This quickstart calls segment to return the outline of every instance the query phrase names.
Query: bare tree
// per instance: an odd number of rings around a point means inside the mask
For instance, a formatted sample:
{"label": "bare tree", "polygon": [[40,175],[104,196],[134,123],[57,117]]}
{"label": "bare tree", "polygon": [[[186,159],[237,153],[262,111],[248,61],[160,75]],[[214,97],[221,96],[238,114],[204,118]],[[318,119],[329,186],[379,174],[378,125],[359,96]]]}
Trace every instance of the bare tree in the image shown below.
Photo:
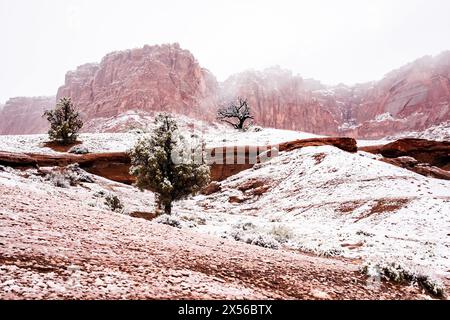
{"label": "bare tree", "polygon": [[236,129],[242,130],[244,127],[245,121],[249,119],[254,119],[254,118],[250,111],[247,100],[239,97],[237,103],[235,102],[230,103],[228,106],[221,107],[217,112],[217,119],[227,123],[231,125]]}

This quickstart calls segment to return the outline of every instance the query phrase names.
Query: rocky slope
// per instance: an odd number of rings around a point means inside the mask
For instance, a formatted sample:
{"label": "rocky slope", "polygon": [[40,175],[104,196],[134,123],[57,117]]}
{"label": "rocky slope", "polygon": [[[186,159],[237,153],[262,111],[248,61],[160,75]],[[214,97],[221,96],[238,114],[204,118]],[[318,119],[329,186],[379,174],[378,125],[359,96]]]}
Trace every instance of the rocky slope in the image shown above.
{"label": "rocky slope", "polygon": [[[79,154],[66,153],[70,146],[62,150],[58,147],[60,153],[56,153],[46,154],[41,152],[37,153],[25,153],[0,151],[0,165],[18,168],[37,168],[45,166],[60,167],[77,164],[86,171],[106,178],[115,181],[127,184],[132,184],[135,180],[129,173],[131,160],[127,152],[112,152],[91,153],[79,155]],[[261,162],[261,158],[266,161],[266,157],[259,155],[266,154],[273,146],[250,146],[235,146],[228,149],[225,147],[206,147],[205,152],[210,169],[211,181],[223,180],[244,170],[251,168],[257,163]],[[349,138],[314,138],[312,139],[298,140],[281,144],[277,147],[280,152],[285,151],[290,151],[308,146],[313,146],[332,145],[349,152],[357,152],[356,140]]]}
{"label": "rocky slope", "polygon": [[[162,216],[153,221],[155,195],[150,191],[141,192],[130,186],[92,175],[97,174],[124,182],[111,174],[111,167],[125,159],[112,153],[127,150],[142,133],[81,134],[82,146],[95,153],[81,156],[58,153],[45,145],[46,136],[0,136],[0,145],[5,151],[0,156],[0,290],[0,298],[230,298],[236,297],[257,298],[426,298],[417,286],[403,286],[381,281],[383,268],[427,279],[438,288],[449,288],[448,232],[449,226],[450,181],[429,178],[382,161],[382,156],[356,150],[354,139],[319,138],[297,132],[270,129],[254,132],[212,131],[206,136],[207,146],[235,145],[237,141],[245,145],[279,144],[281,151],[277,157],[214,184],[203,194],[175,203],[172,217]],[[414,141],[421,144],[407,146],[402,141],[388,145],[388,150],[402,151],[399,155],[411,155],[422,159],[421,154],[440,158],[449,144]],[[124,207],[114,213],[106,200],[112,195],[116,195]],[[369,278],[358,271],[367,265]],[[66,165],[78,161],[80,166],[54,167]],[[387,160],[412,160],[402,157]],[[422,147],[434,152],[420,152]]]}
{"label": "rocky slope", "polygon": [[0,134],[29,134],[39,132],[44,132],[48,130],[48,122],[42,116],[44,111],[53,108],[55,104],[55,97],[18,97],[9,99],[3,107],[2,109],[0,106]]}
{"label": "rocky slope", "polygon": [[[407,269],[449,279],[450,266],[448,256],[450,245],[448,233],[450,208],[449,181],[431,178],[379,161],[379,157],[363,152],[349,153],[330,146],[303,148],[288,152],[283,152],[276,158],[242,172],[219,183],[206,195],[200,195],[177,204],[173,210],[180,221],[198,221],[194,229],[217,236],[274,248],[289,248],[327,256],[342,256],[361,259],[382,265],[394,262]],[[200,220],[196,220],[196,212],[202,212]]]}
{"label": "rocky slope", "polygon": [[138,192],[133,188],[96,177],[89,182],[82,182],[78,185],[65,187],[35,175],[33,171],[23,172],[0,168],[0,247],[0,299],[231,299],[235,298],[258,299],[420,299],[428,298],[415,286],[402,286],[368,277],[359,272],[359,260],[321,258],[287,250],[274,250],[198,233],[192,230],[176,228],[111,211],[104,203],[104,196],[112,192],[122,199],[126,208],[153,210],[154,196],[148,192]]}
{"label": "rocky slope", "polygon": [[450,141],[450,121],[446,121],[438,125],[433,126],[423,131],[411,132],[404,132],[400,134],[397,134],[393,136],[387,137],[388,140],[396,140],[400,138],[415,138],[431,140],[440,141]]}

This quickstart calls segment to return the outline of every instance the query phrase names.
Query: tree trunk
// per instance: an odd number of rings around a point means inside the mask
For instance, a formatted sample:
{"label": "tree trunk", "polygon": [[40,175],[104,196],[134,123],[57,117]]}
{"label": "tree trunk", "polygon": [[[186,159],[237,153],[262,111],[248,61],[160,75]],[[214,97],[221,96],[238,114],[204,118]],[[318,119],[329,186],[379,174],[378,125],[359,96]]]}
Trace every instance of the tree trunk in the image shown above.
{"label": "tree trunk", "polygon": [[172,204],[171,202],[166,202],[164,205],[164,213],[169,215],[171,214]]}
{"label": "tree trunk", "polygon": [[242,130],[244,126],[245,119],[239,119],[239,123],[238,124],[237,129]]}
{"label": "tree trunk", "polygon": [[162,214],[166,214],[170,215],[171,213],[172,205],[172,201],[163,199],[161,199],[159,195],[156,195],[156,208],[157,206],[156,212],[158,216]]}

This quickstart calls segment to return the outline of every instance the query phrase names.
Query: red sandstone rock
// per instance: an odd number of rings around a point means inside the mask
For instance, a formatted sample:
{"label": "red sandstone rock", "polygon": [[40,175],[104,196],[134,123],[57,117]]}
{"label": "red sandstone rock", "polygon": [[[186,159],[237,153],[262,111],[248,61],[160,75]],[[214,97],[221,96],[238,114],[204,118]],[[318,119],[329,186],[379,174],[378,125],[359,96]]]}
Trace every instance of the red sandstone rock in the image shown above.
{"label": "red sandstone rock", "polygon": [[99,175],[111,180],[129,184],[133,182],[134,178],[129,174],[130,160],[129,156],[125,152],[107,153],[96,153],[81,155],[70,154],[66,153],[54,154],[48,154],[26,153],[28,154],[5,152],[0,152],[0,165],[3,165],[20,168],[39,167],[66,166],[71,164],[78,163],[80,167],[93,174]]}
{"label": "red sandstone rock", "polygon": [[267,69],[261,72],[257,71],[248,71],[234,75],[229,78],[222,84],[221,99],[223,104],[237,96],[241,96],[247,98],[252,109],[255,114],[255,123],[262,126],[268,127],[288,129],[323,134],[337,134],[338,130],[338,126],[341,121],[339,111],[334,105],[322,104],[312,95],[311,88],[324,88],[318,82],[313,86],[311,81],[305,80],[298,76],[294,75],[289,71],[277,67]]}
{"label": "red sandstone rock", "polygon": [[201,191],[201,194],[206,195],[211,195],[211,194],[219,192],[222,189],[220,183],[216,182],[217,181],[213,181]]}
{"label": "red sandstone rock", "polygon": [[[391,134],[407,131],[421,131],[434,125],[450,120],[450,50],[435,57],[426,56],[389,73],[379,82],[363,85],[368,88],[356,87],[352,90],[353,97],[344,102],[350,107],[349,118],[354,119],[358,127],[354,129],[343,131],[343,133],[362,138],[381,138]],[[354,94],[354,90],[358,90],[358,94]]]}
{"label": "red sandstone rock", "polygon": [[224,82],[222,95],[228,98],[239,95],[249,98],[250,103],[256,111],[256,122],[264,126],[297,130],[330,135],[338,134],[361,138],[381,138],[389,135],[406,131],[421,131],[450,119],[450,50],[435,57],[425,57],[391,72],[382,81],[356,85],[352,87],[342,85],[326,88],[318,83],[314,85],[298,76],[293,76],[290,72],[275,68],[259,72],[250,71],[232,76]]}
{"label": "red sandstone rock", "polygon": [[432,141],[423,139],[405,138],[385,145],[362,147],[358,150],[376,154],[380,154],[384,156],[381,161],[413,171],[422,175],[436,178],[450,180],[450,142],[446,142]]}
{"label": "red sandstone rock", "polygon": [[65,96],[71,97],[82,112],[85,119],[114,116],[129,110],[158,111],[165,111],[187,115],[199,118],[211,117],[211,112],[214,112],[217,83],[214,77],[207,70],[202,68],[190,52],[182,49],[177,43],[172,45],[146,46],[142,48],[111,53],[105,56],[99,64],[88,64],[81,66],[75,71],[67,73],[65,83],[58,91],[57,98]]}
{"label": "red sandstone rock", "polygon": [[299,148],[311,146],[318,146],[331,145],[348,152],[357,152],[357,144],[355,139],[346,137],[332,137],[328,138],[319,138],[303,139],[287,142],[279,145],[279,151],[291,151]]}
{"label": "red sandstone rock", "polygon": [[[66,166],[75,163],[79,163],[80,167],[93,174],[99,175],[111,180],[129,184],[134,182],[134,178],[129,174],[129,169],[131,161],[127,153],[123,152],[99,153],[92,153],[81,155],[66,153],[49,154],[0,152],[0,165],[5,165],[15,167],[58,166]],[[252,168],[257,163],[264,160],[259,158],[261,153],[271,150],[271,146],[257,146],[255,147],[246,146],[242,147],[232,147],[231,157],[227,159],[227,153],[224,147],[212,148],[206,152],[214,156],[216,152],[222,152],[222,157],[211,158],[207,160],[210,166],[211,178],[212,181],[221,181],[244,170]],[[284,143],[279,146],[279,151],[290,151],[307,146],[313,146],[332,145],[347,151],[352,152],[356,152],[356,141],[351,138],[314,138]],[[257,192],[265,192],[264,187]]]}
{"label": "red sandstone rock", "polygon": [[437,178],[439,179],[450,180],[450,172],[434,166],[430,166],[429,164],[420,163],[412,157],[399,157],[397,158],[384,158],[380,159],[381,161],[400,167],[404,168],[422,175],[429,177]]}
{"label": "red sandstone rock", "polygon": [[0,165],[15,167],[33,167],[37,165],[37,161],[32,157],[21,153],[16,153],[6,152],[0,151]]}
{"label": "red sandstone rock", "polygon": [[54,108],[55,104],[55,97],[34,97],[32,98],[26,97],[11,98],[7,101],[3,108],[0,108],[0,134],[27,134],[45,132],[48,130],[48,123],[46,119],[42,117],[45,110]]}
{"label": "red sandstone rock", "polygon": [[360,150],[376,154],[380,154],[388,158],[393,158],[409,156],[420,162],[425,163],[445,169],[449,169],[450,161],[450,142],[441,142],[422,139],[407,138],[405,139],[401,139],[383,146],[373,146],[360,148]]}

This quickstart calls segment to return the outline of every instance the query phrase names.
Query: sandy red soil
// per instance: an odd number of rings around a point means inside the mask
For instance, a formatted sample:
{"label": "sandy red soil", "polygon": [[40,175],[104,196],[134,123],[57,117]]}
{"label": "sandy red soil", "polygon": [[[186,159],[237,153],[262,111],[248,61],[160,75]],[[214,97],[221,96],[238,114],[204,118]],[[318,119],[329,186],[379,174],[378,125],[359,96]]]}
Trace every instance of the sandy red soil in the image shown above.
{"label": "sandy red soil", "polygon": [[423,298],[419,291],[413,287],[399,286],[387,282],[373,283],[359,272],[357,263],[345,260],[330,259],[279,250],[273,250],[207,236],[139,219],[86,206],[78,194],[56,197],[49,193],[20,189],[16,186],[2,186],[0,192],[0,297],[4,299],[57,299],[62,298],[93,299],[227,298],[259,299],[264,298],[303,299],[400,299]]}

